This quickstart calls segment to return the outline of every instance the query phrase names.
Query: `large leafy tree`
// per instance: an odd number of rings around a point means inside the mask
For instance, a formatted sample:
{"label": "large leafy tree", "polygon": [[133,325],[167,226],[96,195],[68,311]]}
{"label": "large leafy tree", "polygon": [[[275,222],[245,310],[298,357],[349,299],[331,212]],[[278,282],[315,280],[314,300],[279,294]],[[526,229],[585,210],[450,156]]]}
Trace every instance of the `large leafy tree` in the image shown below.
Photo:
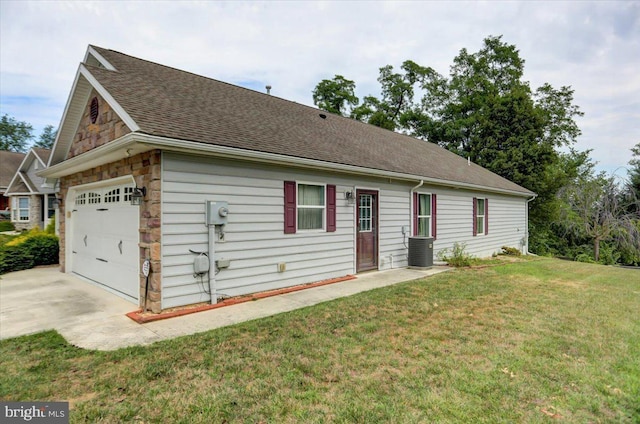
{"label": "large leafy tree", "polygon": [[0,120],[0,150],[5,150],[17,152],[26,152],[33,137],[33,129],[31,125],[25,122],[19,121],[5,113]]}
{"label": "large leafy tree", "polygon": [[52,149],[57,133],[57,129],[54,128],[53,125],[48,125],[44,127],[43,131],[40,135],[39,138],[34,145],[34,147],[38,147],[48,149]]}
{"label": "large leafy tree", "polygon": [[532,247],[536,246],[541,235],[549,232],[551,223],[556,221],[560,206],[557,194],[560,188],[572,182],[579,174],[579,169],[588,159],[588,152],[577,152],[572,147],[581,132],[575,120],[583,114],[573,101],[573,90],[566,86],[557,89],[546,83],[533,91],[528,82],[523,80],[524,62],[515,46],[504,42],[501,37],[487,37],[479,51],[473,53],[463,48],[454,59],[448,77],[408,60],[402,64],[400,72],[395,72],[391,66],[380,68],[381,97],[367,96],[352,111],[353,118],[389,129],[404,132],[437,144],[470,160],[537,193],[538,197],[531,205]]}
{"label": "large leafy tree", "polygon": [[349,105],[354,106],[359,103],[359,99],[355,95],[355,85],[354,81],[349,80],[340,75],[336,75],[332,80],[324,79],[317,85],[312,93],[314,102],[319,108],[335,114],[344,115],[348,114],[347,109]]}

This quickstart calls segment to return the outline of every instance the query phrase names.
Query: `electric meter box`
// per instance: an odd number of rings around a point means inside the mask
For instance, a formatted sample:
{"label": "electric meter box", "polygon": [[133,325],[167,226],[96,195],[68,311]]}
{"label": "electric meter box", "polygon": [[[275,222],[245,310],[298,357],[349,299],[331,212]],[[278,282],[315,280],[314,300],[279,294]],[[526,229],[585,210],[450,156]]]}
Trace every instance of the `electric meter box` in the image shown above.
{"label": "electric meter box", "polygon": [[206,201],[205,204],[206,221],[207,225],[226,225],[227,221],[228,209],[228,202],[224,201]]}

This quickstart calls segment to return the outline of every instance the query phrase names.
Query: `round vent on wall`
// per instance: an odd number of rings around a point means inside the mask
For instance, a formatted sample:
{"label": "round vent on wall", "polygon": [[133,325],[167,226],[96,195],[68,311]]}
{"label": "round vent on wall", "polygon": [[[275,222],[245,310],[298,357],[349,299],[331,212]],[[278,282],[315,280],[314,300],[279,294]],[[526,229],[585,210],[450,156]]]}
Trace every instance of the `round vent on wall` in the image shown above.
{"label": "round vent on wall", "polygon": [[99,112],[99,103],[97,97],[94,97],[91,102],[90,109],[90,114],[91,124],[95,124],[97,120]]}

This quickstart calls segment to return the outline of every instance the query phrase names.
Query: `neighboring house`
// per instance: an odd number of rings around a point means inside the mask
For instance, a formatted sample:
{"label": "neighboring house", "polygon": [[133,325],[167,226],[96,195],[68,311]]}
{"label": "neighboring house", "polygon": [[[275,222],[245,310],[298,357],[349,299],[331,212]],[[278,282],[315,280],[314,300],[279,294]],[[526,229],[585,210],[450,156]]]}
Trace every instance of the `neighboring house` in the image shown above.
{"label": "neighboring house", "polygon": [[4,194],[10,198],[11,219],[17,230],[29,229],[36,227],[44,228],[48,219],[55,215],[54,203],[55,195],[53,186],[46,186],[44,178],[36,174],[46,168],[51,150],[39,148],[32,148],[24,157],[18,168],[15,172]]}
{"label": "neighboring house", "polygon": [[[141,272],[146,258],[150,261],[148,305],[153,311],[201,302],[217,301],[219,296],[234,296],[367,272],[407,266],[407,238],[413,234],[435,237],[435,251],[452,247],[455,242],[466,243],[468,253],[487,257],[505,245],[527,250],[527,203],[535,194],[434,144],[268,95],[90,45],[77,73],[47,169],[39,174],[58,181],[63,202],[60,209],[61,271],[79,274],[138,304],[145,305],[146,281]],[[206,201],[214,201],[209,218],[212,226],[207,226]],[[212,273],[196,272],[209,266]],[[142,196],[140,207],[131,203]]]}
{"label": "neighboring house", "polygon": [[9,197],[5,195],[7,188],[17,171],[25,156],[24,153],[0,150],[0,220],[10,220],[11,216],[10,212],[11,204]]}

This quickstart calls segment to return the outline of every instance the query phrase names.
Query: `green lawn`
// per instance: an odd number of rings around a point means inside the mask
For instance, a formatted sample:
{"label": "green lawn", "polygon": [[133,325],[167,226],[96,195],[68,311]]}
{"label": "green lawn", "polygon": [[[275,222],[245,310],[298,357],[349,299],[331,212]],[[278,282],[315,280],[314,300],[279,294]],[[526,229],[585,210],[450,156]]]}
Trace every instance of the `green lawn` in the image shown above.
{"label": "green lawn", "polygon": [[4,400],[70,400],[72,422],[182,422],[186,423],[257,422],[362,422],[640,422],[640,271],[548,259],[539,259],[486,268],[457,270],[425,279],[369,292],[265,319],[142,347],[108,352],[85,351],[68,345],[55,331],[0,342],[0,398]]}

